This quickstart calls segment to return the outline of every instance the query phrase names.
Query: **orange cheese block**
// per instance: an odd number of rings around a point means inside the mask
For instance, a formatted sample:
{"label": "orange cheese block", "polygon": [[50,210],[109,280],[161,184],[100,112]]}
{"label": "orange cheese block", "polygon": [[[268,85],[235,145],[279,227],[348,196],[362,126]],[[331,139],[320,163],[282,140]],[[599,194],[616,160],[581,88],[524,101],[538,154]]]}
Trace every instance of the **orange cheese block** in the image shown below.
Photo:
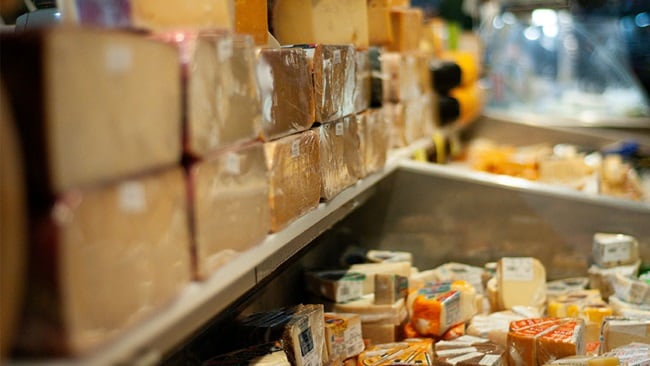
{"label": "orange cheese block", "polygon": [[391,28],[393,33],[392,40],[387,46],[389,51],[400,52],[410,52],[418,50],[421,36],[421,32],[423,20],[423,14],[421,9],[417,8],[395,7],[390,9]]}
{"label": "orange cheese block", "polygon": [[1,38],[0,68],[17,124],[21,140],[30,147],[25,153],[29,194],[50,201],[52,194],[83,186],[90,186],[178,164],[181,156],[181,78],[177,52],[173,46],[144,37],[140,34],[92,29],[73,29],[63,27],[19,36],[3,33]]}
{"label": "orange cheese block", "polygon": [[109,185],[69,191],[59,197],[49,209],[33,214],[31,225],[31,263],[39,263],[31,268],[25,320],[22,327],[19,348],[24,352],[54,355],[86,353],[121,335],[123,331],[133,326],[167,305],[190,281],[190,238],[186,184],[181,167]]}
{"label": "orange cheese block", "polygon": [[550,331],[539,336],[536,341],[536,351],[537,361],[539,365],[544,365],[560,358],[576,355],[583,355],[586,349],[584,320],[578,319],[572,321],[568,321],[562,324]]}
{"label": "orange cheese block", "polygon": [[269,200],[271,215],[271,232],[277,232],[299,217],[317,207],[320,201],[321,189],[320,158],[319,137],[315,131],[310,130],[265,143],[265,152],[270,184],[269,195]]}
{"label": "orange cheese block", "polygon": [[263,146],[260,142],[244,147],[231,148],[216,155],[195,163],[188,168],[190,198],[191,198],[193,238],[196,261],[195,275],[201,279],[207,277],[236,255],[263,241],[269,230],[270,224],[269,193],[269,182]]}
{"label": "orange cheese block", "polygon": [[391,1],[387,0],[370,0],[367,2],[368,24],[368,30],[369,44],[377,46],[382,46],[390,44],[393,42],[393,31],[391,19]]}
{"label": "orange cheese block", "polygon": [[411,321],[418,333],[427,336],[441,336],[449,329],[453,326],[464,321],[462,317],[461,291],[453,288],[451,282],[443,282],[422,288],[409,295],[408,301],[411,318]]}
{"label": "orange cheese block", "polygon": [[234,0],[234,32],[241,34],[248,34],[253,36],[255,43],[260,46],[265,46],[268,42],[268,36],[269,32],[268,25],[267,2],[266,0]]}
{"label": "orange cheese block", "polygon": [[585,331],[584,321],[580,319],[562,318],[534,318],[510,322],[511,326],[507,339],[509,365],[519,365],[534,366],[549,363],[556,359],[573,355],[580,355],[585,353],[586,343],[584,335]]}
{"label": "orange cheese block", "polygon": [[313,124],[315,117],[315,110],[311,69],[308,59],[302,50],[294,48],[288,48],[276,49],[264,48],[259,51],[257,68],[259,85],[262,101],[262,138],[267,141],[309,129]]}

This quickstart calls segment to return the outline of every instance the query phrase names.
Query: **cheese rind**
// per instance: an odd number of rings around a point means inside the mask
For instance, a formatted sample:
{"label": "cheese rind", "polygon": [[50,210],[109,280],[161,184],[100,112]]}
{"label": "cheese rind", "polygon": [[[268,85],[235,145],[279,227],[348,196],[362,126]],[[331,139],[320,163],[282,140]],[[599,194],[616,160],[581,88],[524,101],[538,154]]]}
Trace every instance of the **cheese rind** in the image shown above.
{"label": "cheese rind", "polygon": [[[31,148],[25,150],[29,191],[49,201],[51,194],[82,186],[90,186],[178,164],[181,154],[181,80],[177,54],[172,46],[131,33],[89,29],[69,29],[65,27],[46,32],[38,32],[16,38],[5,34],[0,41],[3,48],[0,65],[20,133],[23,143]],[[34,86],[28,93],[25,83]]]}
{"label": "cheese rind", "polygon": [[423,20],[423,14],[421,9],[417,8],[394,7],[390,9],[390,18],[392,33],[391,42],[388,43],[387,47],[389,51],[402,52],[410,52],[418,50],[421,36],[421,31]]}
{"label": "cheese rind", "polygon": [[299,217],[317,207],[320,201],[321,186],[320,167],[320,151],[318,134],[311,130],[265,143],[265,152],[270,184],[269,197],[271,216],[271,231],[276,232],[282,229]]}
{"label": "cheese rind", "polygon": [[271,18],[272,32],[282,45],[297,44],[351,44],[362,49],[368,47],[368,17],[365,0],[322,0],[318,2],[297,0],[275,0],[272,5],[271,12]]}
{"label": "cheese rind", "polygon": [[262,138],[266,141],[272,140],[298,132],[305,131],[311,127],[315,118],[315,112],[312,77],[309,62],[303,51],[295,48],[283,48],[279,49],[263,48],[258,53],[257,71],[260,93],[262,100]]}
{"label": "cheese rind", "polygon": [[262,242],[268,233],[270,227],[269,184],[263,145],[259,142],[249,146],[226,150],[215,156],[196,163],[188,168],[188,176],[190,185],[194,240],[197,267],[194,272],[199,279],[205,278],[237,255]]}

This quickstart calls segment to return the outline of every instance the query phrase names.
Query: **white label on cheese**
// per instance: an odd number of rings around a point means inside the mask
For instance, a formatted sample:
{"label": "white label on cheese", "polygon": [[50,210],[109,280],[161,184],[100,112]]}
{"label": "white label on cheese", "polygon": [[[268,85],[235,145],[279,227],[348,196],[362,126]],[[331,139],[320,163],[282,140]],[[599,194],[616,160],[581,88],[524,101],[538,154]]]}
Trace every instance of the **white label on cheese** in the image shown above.
{"label": "white label on cheese", "polygon": [[338,302],[345,302],[361,297],[363,294],[363,281],[339,281],[339,285],[337,289],[336,297],[338,300]]}
{"label": "white label on cheese", "polygon": [[364,350],[365,346],[363,341],[361,323],[355,323],[351,328],[348,322],[348,327],[344,332],[344,337],[347,348],[345,357],[347,358],[351,357],[360,353]]}
{"label": "white label on cheese", "polygon": [[533,258],[527,257],[523,257],[519,258],[502,258],[502,276],[504,280],[509,281],[531,281],[534,279],[533,264]]}
{"label": "white label on cheese", "polygon": [[138,213],[144,211],[146,208],[146,202],[144,189],[143,185],[137,182],[125,182],[119,186],[119,202],[120,206],[125,212],[134,213]]}
{"label": "white label on cheese", "polygon": [[611,262],[623,262],[631,260],[631,252],[630,250],[631,246],[629,241],[617,241],[613,242],[607,243],[603,246],[602,261],[606,263]]}
{"label": "white label on cheese", "polygon": [[241,173],[241,169],[240,165],[241,157],[239,154],[230,152],[232,153],[227,153],[226,159],[225,170],[229,173],[234,175],[238,175]]}
{"label": "white label on cheese", "polygon": [[484,366],[496,366],[501,364],[501,356],[499,355],[486,355],[479,361],[479,365]]}
{"label": "white label on cheese", "polygon": [[342,136],[344,131],[344,126],[343,122],[337,122],[335,126],[335,130],[336,136]]}
{"label": "white label on cheese", "polygon": [[292,143],[291,148],[291,157],[294,158],[298,157],[300,154],[300,140],[296,140]]}
{"label": "white label on cheese", "polygon": [[483,353],[479,352],[473,352],[467,354],[450,359],[447,360],[447,362],[453,365],[455,365],[458,363],[474,358],[479,357],[483,355]]}
{"label": "white label on cheese", "polygon": [[105,53],[105,66],[107,70],[112,73],[121,73],[128,72],[132,67],[132,58],[133,58],[131,50],[127,46],[119,44],[111,44],[106,47]]}
{"label": "white label on cheese", "polygon": [[218,55],[220,62],[222,62],[226,61],[231,58],[232,58],[233,52],[233,42],[231,38],[230,37],[226,37],[226,38],[221,39],[218,45]]}
{"label": "white label on cheese", "polygon": [[336,49],[336,50],[333,51],[333,64],[335,65],[341,63],[341,50]]}
{"label": "white label on cheese", "polygon": [[460,354],[463,354],[475,352],[478,350],[474,347],[464,347],[462,348],[457,348],[442,350],[436,350],[436,355],[442,357]]}

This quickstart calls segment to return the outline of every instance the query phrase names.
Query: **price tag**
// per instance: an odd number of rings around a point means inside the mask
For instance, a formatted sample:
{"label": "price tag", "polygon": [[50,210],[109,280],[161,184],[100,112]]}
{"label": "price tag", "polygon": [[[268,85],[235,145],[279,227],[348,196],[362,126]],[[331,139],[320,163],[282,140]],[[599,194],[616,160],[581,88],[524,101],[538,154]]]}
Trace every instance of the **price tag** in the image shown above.
{"label": "price tag", "polygon": [[227,37],[222,39],[221,39],[218,45],[219,58],[220,62],[223,62],[231,58],[232,58],[233,52],[233,42],[231,38]]}
{"label": "price tag", "polygon": [[629,261],[631,257],[631,245],[630,241],[622,239],[624,240],[614,240],[610,242],[604,243],[603,248],[602,258],[604,263],[611,262],[622,262]]}
{"label": "price tag", "polygon": [[241,157],[239,154],[230,152],[232,153],[227,153],[226,159],[225,170],[229,173],[235,175],[239,175],[241,172],[241,167],[240,169],[241,161]]}
{"label": "price tag", "polygon": [[341,50],[337,49],[333,51],[333,64],[335,65],[341,63]]}
{"label": "price tag", "polygon": [[111,44],[106,47],[105,53],[105,66],[108,71],[114,73],[123,73],[129,71],[132,67],[132,52],[127,46],[118,44]]}
{"label": "price tag", "polygon": [[138,213],[144,211],[146,208],[146,202],[144,188],[141,183],[133,182],[125,182],[119,186],[119,202],[120,206],[125,212],[134,213]]}
{"label": "price tag", "polygon": [[342,122],[337,122],[335,126],[335,132],[336,136],[342,136],[344,132],[344,123]]}
{"label": "price tag", "polygon": [[502,258],[502,275],[504,280],[515,281],[531,281],[534,279],[533,266],[533,258],[527,257],[520,257],[516,258]]}
{"label": "price tag", "polygon": [[291,157],[294,158],[298,157],[300,154],[300,140],[296,140],[292,143],[291,148]]}

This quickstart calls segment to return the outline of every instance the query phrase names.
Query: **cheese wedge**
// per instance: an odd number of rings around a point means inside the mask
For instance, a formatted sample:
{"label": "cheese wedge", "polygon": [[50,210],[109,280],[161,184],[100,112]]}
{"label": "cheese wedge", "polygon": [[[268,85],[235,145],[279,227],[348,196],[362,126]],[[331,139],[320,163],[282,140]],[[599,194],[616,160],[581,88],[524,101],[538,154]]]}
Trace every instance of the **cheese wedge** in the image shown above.
{"label": "cheese wedge", "polygon": [[496,276],[497,280],[498,300],[499,309],[511,309],[515,306],[525,306],[542,307],[546,300],[546,272],[544,267],[537,259],[528,257],[520,257],[516,258],[502,258],[498,263]]}

